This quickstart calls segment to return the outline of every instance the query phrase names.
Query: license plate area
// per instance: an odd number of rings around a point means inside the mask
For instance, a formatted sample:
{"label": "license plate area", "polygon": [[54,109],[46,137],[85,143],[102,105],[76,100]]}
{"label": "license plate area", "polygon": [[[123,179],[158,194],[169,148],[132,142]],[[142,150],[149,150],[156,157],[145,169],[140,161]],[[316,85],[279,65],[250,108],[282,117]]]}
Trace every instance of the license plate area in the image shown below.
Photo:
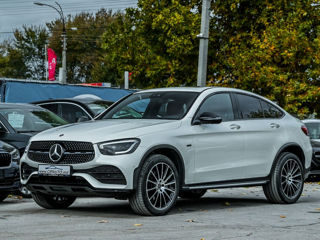
{"label": "license plate area", "polygon": [[63,177],[67,177],[71,176],[71,166],[63,165],[48,165],[42,164],[38,166],[38,175],[41,176],[54,176]]}

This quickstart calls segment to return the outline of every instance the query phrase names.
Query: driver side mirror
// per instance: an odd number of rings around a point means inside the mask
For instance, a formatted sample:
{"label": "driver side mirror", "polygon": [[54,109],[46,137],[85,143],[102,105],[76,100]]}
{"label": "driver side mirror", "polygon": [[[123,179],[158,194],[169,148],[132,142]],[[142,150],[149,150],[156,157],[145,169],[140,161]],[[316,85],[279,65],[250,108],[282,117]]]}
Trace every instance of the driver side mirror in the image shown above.
{"label": "driver side mirror", "polygon": [[194,125],[209,124],[218,124],[222,122],[222,118],[219,116],[217,116],[213,114],[208,112],[206,112],[202,113],[194,122]]}
{"label": "driver side mirror", "polygon": [[90,120],[88,116],[82,116],[78,118],[77,122],[82,122],[89,121]]}

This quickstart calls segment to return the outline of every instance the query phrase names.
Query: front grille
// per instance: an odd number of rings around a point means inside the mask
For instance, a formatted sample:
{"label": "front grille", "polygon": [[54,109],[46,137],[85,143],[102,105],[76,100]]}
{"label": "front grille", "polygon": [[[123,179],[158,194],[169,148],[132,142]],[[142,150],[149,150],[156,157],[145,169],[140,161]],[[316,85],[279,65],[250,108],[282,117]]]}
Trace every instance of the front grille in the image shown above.
{"label": "front grille", "polygon": [[61,160],[57,163],[62,164],[79,164],[88,162],[93,160],[95,156],[93,145],[92,143],[86,142],[62,141],[35,141],[31,143],[28,153],[28,157],[33,161],[40,163],[46,163],[50,164],[52,162],[49,156],[49,151],[52,145],[57,143],[61,145],[65,150]]}
{"label": "front grille", "polygon": [[108,165],[103,165],[105,166],[101,166],[89,169],[83,170],[74,170],[74,172],[77,172],[86,173],[90,175],[94,178],[98,180],[100,182],[106,184],[117,184],[126,185],[126,180],[122,172],[116,167]]}
{"label": "front grille", "polygon": [[47,176],[43,176],[33,175],[30,179],[28,183],[29,184],[39,184],[54,185],[58,185],[77,186],[86,186],[90,187],[90,185],[86,180],[81,177],[59,177]]}
{"label": "front grille", "polygon": [[0,152],[0,167],[5,167],[10,166],[11,162],[11,157],[10,153],[4,152]]}

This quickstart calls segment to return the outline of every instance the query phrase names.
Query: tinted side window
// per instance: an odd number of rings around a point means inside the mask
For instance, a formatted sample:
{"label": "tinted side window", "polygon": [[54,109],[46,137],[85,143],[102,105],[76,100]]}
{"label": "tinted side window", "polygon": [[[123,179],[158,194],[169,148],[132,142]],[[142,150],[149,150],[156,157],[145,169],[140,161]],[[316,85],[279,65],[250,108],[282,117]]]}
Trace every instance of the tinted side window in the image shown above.
{"label": "tinted side window", "polygon": [[261,101],[262,108],[263,110],[265,119],[266,118],[281,118],[283,115],[283,113],[277,108],[271,104],[266,102],[262,100]]}
{"label": "tinted side window", "polygon": [[61,104],[61,117],[70,123],[77,122],[80,117],[85,116],[89,117],[91,119],[81,108],[75,105],[71,104]]}
{"label": "tinted side window", "polygon": [[44,105],[39,105],[42,107],[56,114],[58,114],[58,104],[42,104]]}
{"label": "tinted side window", "polygon": [[231,100],[230,95],[226,93],[221,93],[223,94],[216,94],[211,96],[206,99],[200,107],[196,117],[197,119],[202,113],[207,112],[213,113],[213,114],[222,118],[222,121],[227,121],[234,120],[234,114]]}
{"label": "tinted side window", "polygon": [[246,95],[240,94],[236,94],[238,101],[239,108],[240,114],[240,118],[245,119],[251,119],[260,118],[264,118],[263,112],[262,109],[260,102],[261,101],[257,98]]}

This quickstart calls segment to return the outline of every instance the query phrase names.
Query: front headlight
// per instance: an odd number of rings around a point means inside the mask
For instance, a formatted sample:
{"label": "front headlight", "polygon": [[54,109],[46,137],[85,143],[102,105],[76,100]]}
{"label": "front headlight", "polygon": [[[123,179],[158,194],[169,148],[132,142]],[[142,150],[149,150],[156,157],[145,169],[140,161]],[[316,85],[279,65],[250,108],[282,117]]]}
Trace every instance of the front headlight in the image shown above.
{"label": "front headlight", "polygon": [[27,144],[25,149],[24,152],[25,153],[27,153],[30,147],[31,143],[31,138],[28,142],[28,144]]}
{"label": "front headlight", "polygon": [[139,146],[140,140],[135,138],[136,139],[128,139],[112,141],[100,143],[99,142],[98,147],[101,153],[105,155],[117,155],[133,153],[137,148]]}
{"label": "front headlight", "polygon": [[17,163],[18,165],[20,161],[20,154],[18,150],[16,149],[14,149],[14,150],[10,152],[12,160],[12,161]]}
{"label": "front headlight", "polygon": [[17,149],[13,146],[4,142],[1,142],[1,148],[7,152],[10,153],[12,161],[18,163],[19,163],[20,159],[20,154],[18,149]]}

